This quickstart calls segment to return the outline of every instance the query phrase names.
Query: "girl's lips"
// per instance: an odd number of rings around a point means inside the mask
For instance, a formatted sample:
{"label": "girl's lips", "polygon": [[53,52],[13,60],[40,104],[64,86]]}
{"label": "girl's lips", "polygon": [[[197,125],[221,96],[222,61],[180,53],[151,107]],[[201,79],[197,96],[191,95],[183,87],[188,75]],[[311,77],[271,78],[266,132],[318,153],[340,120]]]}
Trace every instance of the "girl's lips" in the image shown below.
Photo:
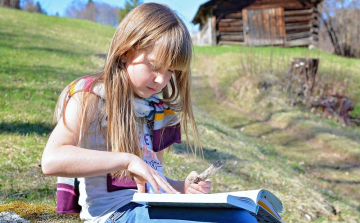
{"label": "girl's lips", "polygon": [[149,87],[147,87],[148,89],[152,91],[157,92],[157,89]]}

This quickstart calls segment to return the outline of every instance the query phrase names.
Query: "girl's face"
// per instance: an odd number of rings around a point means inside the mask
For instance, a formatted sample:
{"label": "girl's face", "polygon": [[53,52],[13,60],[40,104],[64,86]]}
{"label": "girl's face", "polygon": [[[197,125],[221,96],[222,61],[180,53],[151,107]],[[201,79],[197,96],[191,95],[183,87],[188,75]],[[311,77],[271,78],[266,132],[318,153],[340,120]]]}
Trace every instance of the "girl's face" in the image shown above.
{"label": "girl's face", "polygon": [[156,56],[154,50],[150,49],[151,50],[141,50],[143,51],[129,53],[131,56],[127,58],[131,60],[126,62],[126,67],[129,77],[132,89],[138,97],[147,98],[154,94],[160,92],[168,83],[174,71],[168,68],[164,67],[157,61],[155,61]]}

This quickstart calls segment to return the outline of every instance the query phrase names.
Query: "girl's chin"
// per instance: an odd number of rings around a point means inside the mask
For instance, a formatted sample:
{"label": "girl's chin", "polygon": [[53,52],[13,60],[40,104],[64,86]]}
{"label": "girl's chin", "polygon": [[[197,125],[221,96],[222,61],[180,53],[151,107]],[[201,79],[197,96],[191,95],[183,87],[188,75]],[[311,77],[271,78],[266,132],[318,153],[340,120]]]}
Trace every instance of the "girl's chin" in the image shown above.
{"label": "girl's chin", "polygon": [[152,96],[153,94],[157,94],[155,93],[144,93],[140,92],[142,93],[137,94],[139,93],[135,93],[134,96],[138,98],[148,98]]}

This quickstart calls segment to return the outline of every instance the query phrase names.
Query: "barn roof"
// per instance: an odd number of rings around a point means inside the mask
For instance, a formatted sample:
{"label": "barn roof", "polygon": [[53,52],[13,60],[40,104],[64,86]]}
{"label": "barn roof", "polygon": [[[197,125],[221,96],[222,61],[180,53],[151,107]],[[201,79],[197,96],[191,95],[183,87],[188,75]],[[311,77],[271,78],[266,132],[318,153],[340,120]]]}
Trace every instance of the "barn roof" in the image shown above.
{"label": "barn roof", "polygon": [[[203,19],[206,18],[207,15],[209,15],[213,8],[215,6],[219,3],[226,1],[226,0],[211,0],[199,6],[199,8],[195,16],[192,21],[193,24],[201,24]],[[233,2],[245,3],[247,6],[250,5],[256,1],[257,0],[233,0]],[[315,4],[316,5],[323,1],[324,0],[297,0],[295,1],[304,2],[310,2]]]}

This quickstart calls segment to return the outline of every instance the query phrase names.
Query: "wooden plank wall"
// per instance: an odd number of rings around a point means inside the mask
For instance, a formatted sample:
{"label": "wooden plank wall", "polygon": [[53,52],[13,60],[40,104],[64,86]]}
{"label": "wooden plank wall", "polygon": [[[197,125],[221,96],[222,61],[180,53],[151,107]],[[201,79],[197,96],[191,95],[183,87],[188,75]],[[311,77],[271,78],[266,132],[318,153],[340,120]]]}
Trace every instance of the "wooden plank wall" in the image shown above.
{"label": "wooden plank wall", "polygon": [[319,26],[319,20],[320,20],[318,11],[317,11],[316,7],[312,7],[308,9],[296,10],[290,10],[284,11],[284,15],[286,34],[286,46],[307,46],[311,44],[316,45],[318,40]]}
{"label": "wooden plank wall", "polygon": [[284,8],[284,16],[286,35],[285,46],[298,46],[316,44],[318,39],[319,21],[319,15],[314,3],[295,0],[241,0],[239,1],[225,1],[215,7],[213,11],[216,18],[216,34],[217,44],[247,45],[244,38],[244,29],[246,28],[243,21],[242,9],[270,8],[275,7],[280,7]]}

